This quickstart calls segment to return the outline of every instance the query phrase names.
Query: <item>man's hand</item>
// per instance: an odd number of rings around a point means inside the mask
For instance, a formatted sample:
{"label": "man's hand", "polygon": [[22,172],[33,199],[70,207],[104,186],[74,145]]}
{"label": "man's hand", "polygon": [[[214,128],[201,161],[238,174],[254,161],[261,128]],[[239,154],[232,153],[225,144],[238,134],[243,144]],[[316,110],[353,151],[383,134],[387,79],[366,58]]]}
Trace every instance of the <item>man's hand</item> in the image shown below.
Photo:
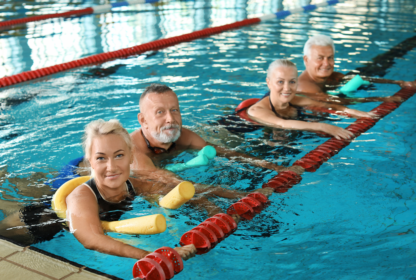
{"label": "man's hand", "polygon": [[274,191],[274,189],[269,187],[265,187],[267,188],[262,188],[254,190],[253,192],[258,192],[263,194],[268,197],[272,195]]}
{"label": "man's hand", "polygon": [[174,248],[179,254],[183,260],[187,260],[195,256],[196,252],[196,248],[194,244],[189,244],[191,245],[186,245],[182,247],[176,247]]}
{"label": "man's hand", "polygon": [[416,80],[414,81],[400,81],[399,85],[401,85],[399,86],[403,88],[406,87],[416,87]]}
{"label": "man's hand", "polygon": [[286,170],[294,172],[298,174],[299,175],[300,175],[306,170],[303,167],[299,166],[294,165],[296,166],[291,166],[284,169],[280,170],[280,172],[286,171]]}
{"label": "man's hand", "polygon": [[404,99],[399,96],[391,96],[384,98],[384,102],[399,102],[399,103],[403,102]]}

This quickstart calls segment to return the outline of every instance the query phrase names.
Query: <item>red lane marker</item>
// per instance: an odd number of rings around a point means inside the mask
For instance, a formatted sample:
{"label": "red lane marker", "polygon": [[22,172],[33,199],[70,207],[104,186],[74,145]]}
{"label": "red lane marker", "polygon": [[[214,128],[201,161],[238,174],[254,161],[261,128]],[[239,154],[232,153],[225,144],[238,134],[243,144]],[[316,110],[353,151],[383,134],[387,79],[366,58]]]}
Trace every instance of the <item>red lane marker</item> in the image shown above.
{"label": "red lane marker", "polygon": [[210,229],[206,226],[202,225],[199,225],[192,229],[202,232],[207,238],[208,238],[211,244],[211,249],[213,249],[219,242],[217,237],[215,233]]}
{"label": "red lane marker", "polygon": [[243,202],[237,202],[233,204],[227,209],[227,214],[231,215],[236,214],[237,214],[240,216],[245,219],[250,220],[254,217],[254,212],[253,208],[249,205]]}
{"label": "red lane marker", "polygon": [[183,246],[192,244],[196,247],[198,255],[207,253],[211,248],[211,244],[209,240],[202,232],[195,230],[191,230],[182,235],[182,236],[180,240],[180,245]]}
{"label": "red lane marker", "polygon": [[49,19],[63,17],[67,17],[85,15],[94,13],[93,8],[89,7],[84,9],[68,11],[69,12],[57,13],[53,14],[41,15],[34,16],[18,19],[9,20],[0,22],[0,28],[5,29],[3,28],[10,27],[16,25],[26,24],[25,23],[37,21]]}
{"label": "red lane marker", "polygon": [[163,270],[161,266],[155,260],[148,258],[143,258],[136,262],[134,266],[133,267],[133,274],[134,278],[140,278],[148,280],[165,280],[166,278]]}
{"label": "red lane marker", "polygon": [[212,222],[208,221],[205,221],[201,223],[200,226],[205,226],[213,231],[216,236],[218,240],[218,243],[224,240],[225,236],[224,232],[223,231],[219,226]]}
{"label": "red lane marker", "polygon": [[213,216],[213,217],[206,219],[206,221],[211,222],[217,225],[221,228],[224,233],[224,236],[227,237],[233,232],[231,232],[231,228],[229,225],[227,221],[217,216]]}
{"label": "red lane marker", "polygon": [[242,202],[244,202],[250,205],[253,209],[255,213],[259,213],[263,210],[263,206],[261,202],[260,202],[254,198],[250,197],[245,197],[239,200]]}
{"label": "red lane marker", "polygon": [[258,192],[253,192],[255,193],[251,193],[246,196],[251,197],[252,197],[256,199],[265,205],[265,204],[269,203],[268,197],[263,194]]}
{"label": "red lane marker", "polygon": [[219,213],[213,216],[214,217],[219,217],[226,221],[229,225],[231,229],[231,233],[234,233],[237,229],[237,224],[233,218],[229,215],[224,213]]}
{"label": "red lane marker", "polygon": [[162,268],[164,272],[166,279],[168,280],[174,277],[174,272],[173,263],[165,256],[159,253],[153,252],[153,253],[146,255],[145,259],[146,258],[148,258],[156,261]]}
{"label": "red lane marker", "polygon": [[[128,54],[127,56],[140,54],[147,51],[160,49],[184,42],[189,41],[216,34],[229,30],[261,22],[260,18],[252,18],[239,21],[234,23],[221,26],[208,28],[198,31],[182,35],[164,39],[161,39],[140,45],[119,50],[90,56],[88,57],[73,61],[56,65],[50,67],[60,70],[55,73],[91,64],[91,61],[96,61],[92,63],[101,63],[112,59],[124,57]],[[0,78],[0,84],[2,87],[20,83],[16,78],[18,74],[7,77]],[[46,72],[44,67],[37,70],[29,71],[26,73],[32,72],[36,73],[37,78],[46,76],[52,74],[51,72]],[[34,79],[32,78],[27,80]]]}
{"label": "red lane marker", "polygon": [[183,261],[181,257],[177,251],[169,247],[162,247],[158,249],[153,252],[158,253],[159,253],[165,256],[172,262],[175,274],[176,274],[182,271],[183,269]]}

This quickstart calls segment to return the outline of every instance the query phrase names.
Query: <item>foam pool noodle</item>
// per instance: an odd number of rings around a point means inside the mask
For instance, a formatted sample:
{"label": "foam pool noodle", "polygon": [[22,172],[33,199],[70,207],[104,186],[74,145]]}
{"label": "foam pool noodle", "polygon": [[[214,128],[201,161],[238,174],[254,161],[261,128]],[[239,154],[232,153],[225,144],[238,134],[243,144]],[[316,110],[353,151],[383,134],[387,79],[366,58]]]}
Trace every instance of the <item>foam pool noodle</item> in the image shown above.
{"label": "foam pool noodle", "polygon": [[210,146],[206,146],[198,152],[198,156],[185,163],[182,163],[166,166],[166,169],[171,171],[174,172],[182,171],[186,169],[195,167],[204,166],[208,164],[209,163],[209,159],[213,159],[216,155],[216,151],[214,147]]}
{"label": "foam pool noodle", "polygon": [[[160,214],[153,215],[145,216],[129,219],[109,222],[105,221],[101,221],[102,230],[121,233],[132,234],[145,234],[147,235],[160,233],[166,231],[166,220],[164,216]],[[89,180],[91,176],[83,176],[72,179],[61,186],[54,195],[52,201],[52,208],[60,219],[67,219],[66,210],[67,212],[66,198],[72,191],[80,185]]]}
{"label": "foam pool noodle", "polygon": [[160,200],[159,205],[165,208],[172,209],[176,209],[180,207],[194,196],[195,192],[195,188],[194,188],[193,184],[187,181],[184,181],[179,184],[172,190],[162,199]]}
{"label": "foam pool noodle", "polygon": [[339,91],[347,95],[352,92],[357,90],[361,85],[367,85],[372,84],[369,82],[364,80],[358,75],[356,75],[356,76],[345,84]]}
{"label": "foam pool noodle", "polygon": [[144,234],[148,235],[157,234],[166,231],[166,220],[164,216],[160,214],[155,214],[153,215],[145,216],[129,219],[117,221],[109,222],[105,221],[101,221],[101,225],[104,231],[108,231],[127,234]]}

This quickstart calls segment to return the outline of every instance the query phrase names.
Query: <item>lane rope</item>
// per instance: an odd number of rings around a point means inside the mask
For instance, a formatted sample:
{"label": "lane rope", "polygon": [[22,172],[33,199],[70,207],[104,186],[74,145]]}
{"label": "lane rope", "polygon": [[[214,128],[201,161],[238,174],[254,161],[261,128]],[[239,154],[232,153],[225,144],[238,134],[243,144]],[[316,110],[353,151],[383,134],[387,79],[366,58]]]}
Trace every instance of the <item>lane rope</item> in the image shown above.
{"label": "lane rope", "polygon": [[161,49],[185,42],[190,41],[220,33],[225,31],[259,23],[263,21],[279,18],[281,19],[295,13],[308,12],[317,8],[335,4],[347,1],[348,0],[331,0],[312,5],[308,5],[306,6],[270,14],[255,18],[247,19],[216,27],[211,27],[185,34],[169,38],[160,39],[147,43],[123,49],[94,55],[68,62],[17,74],[0,78],[0,87],[5,87],[47,76],[72,69],[88,65],[101,63],[118,58],[124,58],[129,56],[136,55],[149,51]]}
{"label": "lane rope", "polygon": [[90,7],[78,10],[73,10],[65,12],[59,13],[40,15],[4,21],[0,22],[0,29],[5,29],[9,28],[13,26],[25,24],[30,22],[34,22],[48,19],[57,18],[66,18],[74,16],[80,16],[92,14],[97,14],[111,12],[112,8],[116,8],[126,6],[130,6],[140,4],[151,3],[155,3],[161,0],[129,0],[131,1],[118,2],[110,4],[100,5],[94,7]]}
{"label": "lane rope", "polygon": [[[237,225],[230,215],[237,214],[242,218],[242,221],[251,220],[254,216],[262,211],[270,202],[267,197],[259,193],[251,193],[230,206],[227,210],[227,214],[221,213],[209,218],[197,226],[183,234],[180,240],[180,246],[194,244],[197,249],[197,255],[205,254],[211,250],[220,242],[237,230]],[[381,119],[360,118],[346,128],[354,134],[354,138],[350,140],[339,140],[333,137],[328,140],[295,162],[293,165],[299,165],[305,168],[307,172],[314,172],[325,162],[351,143],[351,141],[375,125]],[[154,252],[158,253],[165,252],[166,256],[171,258],[162,258],[160,255],[153,253],[137,261],[133,268],[133,277],[138,277],[147,280],[160,280],[171,279],[176,274],[183,270],[183,263],[177,253],[175,259],[166,252],[176,252],[172,248],[166,247],[161,247]],[[274,192],[281,193],[285,192],[301,181],[302,177],[296,173],[291,171],[283,171],[261,186],[274,188]],[[380,118],[384,117],[399,107],[402,103],[390,102],[384,102],[371,111],[380,116]],[[402,98],[404,102],[416,93],[416,88],[412,87],[405,87],[393,95]],[[179,268],[174,271],[168,268],[176,264]]]}

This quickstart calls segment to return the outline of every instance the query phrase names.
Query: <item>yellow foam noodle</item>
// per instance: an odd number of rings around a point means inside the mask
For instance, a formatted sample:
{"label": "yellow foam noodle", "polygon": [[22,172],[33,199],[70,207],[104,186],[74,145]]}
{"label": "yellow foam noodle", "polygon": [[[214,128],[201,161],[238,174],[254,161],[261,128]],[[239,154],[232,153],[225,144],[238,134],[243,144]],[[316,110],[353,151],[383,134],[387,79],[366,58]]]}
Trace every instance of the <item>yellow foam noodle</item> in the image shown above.
{"label": "yellow foam noodle", "polygon": [[159,205],[165,208],[174,209],[176,209],[180,207],[194,196],[195,193],[195,189],[192,183],[187,181],[184,181],[179,184],[164,197],[159,203]]}
{"label": "yellow foam noodle", "polygon": [[66,198],[75,188],[84,183],[90,179],[90,176],[81,176],[83,177],[78,177],[71,180],[63,184],[57,191],[54,195],[52,201],[52,209],[55,211],[59,218],[64,219],[66,219],[66,211],[67,209]]}
{"label": "yellow foam noodle", "polygon": [[167,226],[166,225],[166,221],[165,217],[161,214],[152,215],[123,220],[110,222],[102,221],[101,224],[104,231],[108,231],[127,234],[144,234],[149,235],[161,233],[165,231]]}
{"label": "yellow foam noodle", "polygon": [[[146,235],[157,234],[166,231],[166,220],[164,216],[160,214],[156,214],[154,215],[144,216],[125,220],[108,222],[106,221],[101,221],[101,225],[104,231],[109,231],[130,234],[148,234]],[[63,184],[54,195],[52,201],[52,208],[61,219],[66,219],[66,213],[67,209],[66,198],[75,188],[81,185],[90,179],[90,175],[81,177],[75,178]]]}

